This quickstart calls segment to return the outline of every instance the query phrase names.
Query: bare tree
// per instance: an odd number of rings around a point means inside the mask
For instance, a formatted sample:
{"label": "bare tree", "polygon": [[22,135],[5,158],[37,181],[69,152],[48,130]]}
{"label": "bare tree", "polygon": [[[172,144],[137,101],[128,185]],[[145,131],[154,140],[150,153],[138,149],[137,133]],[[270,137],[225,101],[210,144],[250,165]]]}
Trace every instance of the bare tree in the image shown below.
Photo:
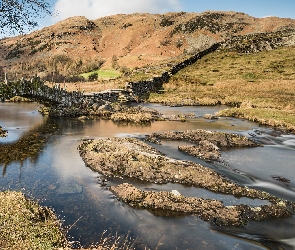
{"label": "bare tree", "polygon": [[38,26],[37,19],[51,14],[50,5],[48,0],[0,0],[0,33],[8,33],[12,34],[19,33],[23,33],[34,28]]}

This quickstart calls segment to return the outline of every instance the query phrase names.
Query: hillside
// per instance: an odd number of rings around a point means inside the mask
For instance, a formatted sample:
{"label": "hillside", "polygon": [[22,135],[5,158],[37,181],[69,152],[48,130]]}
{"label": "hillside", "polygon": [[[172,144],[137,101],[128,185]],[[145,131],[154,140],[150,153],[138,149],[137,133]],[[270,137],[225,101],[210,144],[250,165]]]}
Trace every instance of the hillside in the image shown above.
{"label": "hillside", "polygon": [[294,59],[295,55],[295,46],[278,48],[274,50],[245,54],[224,50],[220,50],[206,55],[195,63],[181,70],[171,77],[169,82],[163,84],[163,94],[151,93],[149,97],[150,102],[162,103],[168,105],[209,105],[224,104],[233,107],[220,112],[218,115],[239,117],[278,127],[286,128],[291,131],[295,131],[295,63]]}
{"label": "hillside", "polygon": [[[45,75],[54,72],[54,74],[73,75],[93,70],[101,67],[105,69],[113,68],[118,69],[127,68],[131,69],[148,65],[153,65],[185,55],[194,53],[220,41],[236,41],[235,44],[242,44],[238,37],[246,35],[250,37],[257,33],[264,34],[269,32],[285,32],[284,35],[289,36],[295,29],[295,19],[290,19],[273,17],[263,18],[255,18],[243,13],[231,12],[217,12],[189,13],[182,12],[178,13],[156,14],[139,13],[126,15],[122,14],[100,18],[95,20],[89,20],[84,17],[72,17],[50,26],[23,36],[0,39],[0,66],[13,77],[29,76],[33,74]],[[294,36],[286,41],[281,39],[281,33],[277,36],[282,45],[294,44]],[[266,44],[263,49],[273,49],[272,45]],[[242,38],[244,42],[244,47],[248,48],[246,39]]]}

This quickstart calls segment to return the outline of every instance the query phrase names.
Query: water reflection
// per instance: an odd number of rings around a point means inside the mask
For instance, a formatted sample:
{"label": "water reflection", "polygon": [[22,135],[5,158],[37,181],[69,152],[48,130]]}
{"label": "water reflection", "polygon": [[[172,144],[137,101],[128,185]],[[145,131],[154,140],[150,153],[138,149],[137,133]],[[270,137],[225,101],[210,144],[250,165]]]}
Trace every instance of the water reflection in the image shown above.
{"label": "water reflection", "polygon": [[[294,216],[291,218],[283,219],[274,219],[258,222],[253,221],[247,224],[246,226],[237,228],[223,228],[222,231],[226,233],[237,237],[243,239],[250,240],[254,240],[260,243],[265,246],[269,249],[283,249],[290,250],[294,249],[294,235],[293,230],[289,230],[295,227],[295,218]],[[216,230],[221,230],[217,228]],[[256,229],[259,228],[259,230]]]}
{"label": "water reflection", "polygon": [[0,103],[0,124],[5,130],[9,129],[8,137],[2,138],[0,136],[0,144],[4,143],[17,141],[23,134],[35,127],[43,124],[44,120],[43,119],[38,112],[39,104],[31,103],[30,104],[26,103]]}
{"label": "water reflection", "polygon": [[[9,137],[1,144],[12,145],[18,145],[16,139],[22,140],[30,135],[36,138],[46,138],[33,160],[29,157],[0,163],[0,168],[5,169],[6,173],[0,179],[2,189],[22,190],[28,194],[41,200],[42,204],[53,207],[65,222],[66,227],[76,223],[69,233],[73,240],[80,240],[83,246],[98,241],[105,230],[112,235],[118,234],[124,237],[128,234],[134,241],[134,248],[139,249],[146,247],[153,249],[261,249],[270,248],[277,249],[281,247],[286,249],[294,247],[295,232],[289,228],[294,228],[294,216],[290,218],[260,222],[251,222],[247,226],[239,228],[214,228],[207,223],[194,216],[179,216],[175,218],[170,216],[160,216],[150,211],[134,209],[117,200],[108,190],[106,186],[117,185],[127,180],[113,178],[108,180],[105,187],[100,185],[102,176],[85,167],[84,163],[78,154],[77,147],[81,138],[94,138],[120,136],[133,136],[141,138],[146,134],[170,130],[205,129],[215,130],[245,134],[253,133],[257,134],[256,140],[269,141],[268,146],[261,148],[229,150],[222,153],[228,164],[214,164],[197,159],[178,151],[175,142],[165,142],[160,148],[167,156],[195,161],[212,168],[239,183],[277,193],[281,197],[294,197],[294,148],[292,135],[272,136],[267,128],[260,128],[257,124],[231,118],[223,118],[213,122],[200,118],[185,123],[177,122],[155,122],[147,126],[119,126],[108,120],[91,120],[81,121],[77,119],[61,118],[51,118],[45,119],[38,115],[36,104],[27,104],[22,107],[12,108],[15,104],[0,104],[1,111],[0,115],[1,119],[0,124],[11,132],[17,127],[21,128],[21,133],[16,133],[13,138]],[[264,201],[258,201],[245,198],[238,199],[231,196],[215,194],[206,190],[175,184],[156,185],[151,183],[147,184],[133,180],[127,181],[144,190],[166,191],[177,190],[184,195],[218,199],[229,205],[241,203],[247,203],[254,206],[261,205]],[[160,112],[195,112],[197,116],[217,111],[218,107],[192,108],[172,108],[155,105]],[[284,176],[290,178],[290,183],[278,182],[269,176],[276,175]],[[9,111],[24,114],[27,118],[20,119],[9,115]],[[31,146],[25,140],[21,145]],[[48,132],[48,126],[54,130]],[[254,131],[261,131],[260,136]],[[17,124],[11,122],[15,119]]]}

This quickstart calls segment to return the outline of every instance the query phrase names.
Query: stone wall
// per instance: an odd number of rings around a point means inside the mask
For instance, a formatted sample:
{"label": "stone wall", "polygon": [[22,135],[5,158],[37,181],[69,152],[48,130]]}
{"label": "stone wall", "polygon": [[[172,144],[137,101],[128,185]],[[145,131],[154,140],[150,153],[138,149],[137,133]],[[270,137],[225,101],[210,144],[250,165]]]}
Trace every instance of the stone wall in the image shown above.
{"label": "stone wall", "polygon": [[73,107],[77,108],[86,107],[95,103],[100,103],[103,101],[107,101],[112,102],[117,101],[120,94],[119,92],[111,92],[113,91],[106,92],[96,93],[85,95],[81,92],[75,92],[77,91],[70,92],[66,91],[57,84],[52,87],[46,85],[37,77],[30,80],[23,80],[11,83],[5,84],[0,84],[0,101],[4,101],[9,99],[15,96],[20,96],[29,98],[47,106],[61,106],[66,108],[69,107]]}
{"label": "stone wall", "polygon": [[134,96],[138,96],[140,100],[142,98],[143,98],[147,95],[152,92],[155,92],[163,88],[163,83],[168,82],[170,77],[175,74],[182,69],[194,63],[201,58],[206,55],[218,49],[220,44],[219,43],[215,43],[210,47],[200,52],[181,62],[175,65],[165,72],[160,76],[147,80],[144,81],[132,82],[127,83],[126,88],[128,90],[133,93]]}

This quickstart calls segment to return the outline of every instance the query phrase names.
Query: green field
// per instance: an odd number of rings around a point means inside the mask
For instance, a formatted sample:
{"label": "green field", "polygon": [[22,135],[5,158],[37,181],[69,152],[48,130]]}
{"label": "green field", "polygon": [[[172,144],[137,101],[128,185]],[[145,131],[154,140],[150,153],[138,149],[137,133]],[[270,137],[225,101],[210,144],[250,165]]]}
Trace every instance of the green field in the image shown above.
{"label": "green field", "polygon": [[94,73],[98,73],[98,77],[101,79],[107,79],[116,78],[120,76],[122,74],[118,71],[110,70],[97,70],[89,72],[85,73],[79,75],[82,76],[87,79],[89,76],[90,75]]}

